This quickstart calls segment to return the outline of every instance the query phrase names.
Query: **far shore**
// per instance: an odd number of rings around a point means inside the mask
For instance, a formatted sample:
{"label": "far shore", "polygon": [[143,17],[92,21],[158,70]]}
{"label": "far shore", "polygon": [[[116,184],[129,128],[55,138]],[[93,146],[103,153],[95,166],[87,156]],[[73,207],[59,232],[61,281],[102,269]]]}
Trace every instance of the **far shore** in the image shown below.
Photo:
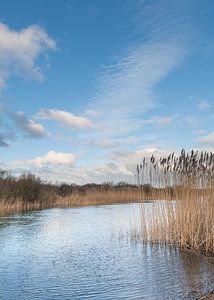
{"label": "far shore", "polygon": [[128,192],[114,192],[110,191],[108,192],[91,192],[83,194],[73,194],[69,196],[58,196],[51,199],[51,197],[48,202],[43,201],[42,199],[38,201],[24,202],[20,199],[10,200],[0,200],[0,216],[17,213],[17,212],[21,212],[51,208],[55,208],[78,207],[92,206],[105,205],[118,204],[133,203],[139,203],[143,201],[140,199],[140,195],[139,191],[127,193]]}

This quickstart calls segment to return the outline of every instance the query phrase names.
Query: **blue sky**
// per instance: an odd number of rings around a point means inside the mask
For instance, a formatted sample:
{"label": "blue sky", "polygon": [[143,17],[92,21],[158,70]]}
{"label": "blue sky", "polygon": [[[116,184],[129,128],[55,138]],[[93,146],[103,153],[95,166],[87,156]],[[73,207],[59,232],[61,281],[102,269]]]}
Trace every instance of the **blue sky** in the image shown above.
{"label": "blue sky", "polygon": [[83,183],[88,182],[115,181],[126,180],[134,183],[135,166],[144,156],[153,153],[161,155],[184,148],[214,150],[214,100],[213,89],[214,67],[214,52],[213,17],[214,5],[213,1],[126,0],[111,1],[57,0],[35,1],[31,0],[7,1],[0,0],[0,158],[1,168],[6,168],[16,175],[25,172],[32,172],[47,180]]}

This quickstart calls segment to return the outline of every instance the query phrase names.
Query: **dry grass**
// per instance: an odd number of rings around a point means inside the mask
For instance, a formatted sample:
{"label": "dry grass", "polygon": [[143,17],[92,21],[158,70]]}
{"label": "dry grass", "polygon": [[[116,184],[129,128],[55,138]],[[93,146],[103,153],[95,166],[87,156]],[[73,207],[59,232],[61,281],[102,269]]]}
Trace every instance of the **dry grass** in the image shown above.
{"label": "dry grass", "polygon": [[55,204],[57,206],[63,207],[64,206],[72,207],[73,206],[81,206],[98,205],[102,205],[118,203],[127,203],[136,202],[140,200],[140,191],[138,190],[128,190],[130,191],[124,190],[126,191],[120,190],[122,191],[100,191],[96,192],[94,191],[83,194],[77,193],[67,197],[58,197],[58,198]]}
{"label": "dry grass", "polygon": [[4,216],[15,213],[20,212],[21,212],[36,210],[51,207],[50,204],[48,206],[47,203],[37,202],[39,201],[29,202],[23,203],[23,201],[18,199],[13,200],[15,201],[11,201],[5,200],[7,201],[1,200],[0,203],[0,216]]}
{"label": "dry grass", "polygon": [[89,191],[86,193],[82,193],[78,192],[74,193],[69,196],[59,196],[59,195],[55,197],[51,200],[47,202],[40,201],[26,202],[21,201],[23,200],[16,199],[12,201],[5,200],[0,200],[0,216],[10,214],[16,212],[20,212],[41,209],[48,208],[53,207],[51,208],[58,207],[74,207],[83,206],[100,205],[104,205],[120,203],[125,203],[140,202],[140,189],[136,189],[113,191]]}
{"label": "dry grass", "polygon": [[[169,199],[170,193],[173,201],[159,201],[152,203],[149,207],[142,205],[141,213],[142,229],[141,237],[144,242],[178,245],[182,248],[194,249],[194,251],[214,254],[214,155],[211,153],[206,153],[191,152],[189,155],[182,151],[181,155],[177,157],[173,154],[165,158],[161,158],[157,160],[152,156],[148,163],[144,159],[144,164],[137,168],[139,179],[142,185],[142,181],[149,178],[151,184],[157,185],[161,188],[162,199]],[[162,192],[165,191],[165,198]]]}

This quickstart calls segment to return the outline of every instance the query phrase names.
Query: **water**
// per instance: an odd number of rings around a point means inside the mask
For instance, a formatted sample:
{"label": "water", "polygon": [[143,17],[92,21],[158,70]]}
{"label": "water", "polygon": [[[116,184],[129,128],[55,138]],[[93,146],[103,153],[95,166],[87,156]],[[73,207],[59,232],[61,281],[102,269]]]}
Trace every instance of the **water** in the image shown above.
{"label": "water", "polygon": [[204,259],[176,250],[154,246],[144,245],[130,241],[127,235],[133,225],[138,227],[138,204],[130,205],[114,205],[93,207],[58,209],[52,209],[16,215],[0,219],[0,299],[7,300],[19,300],[40,299],[44,300],[75,299],[96,299],[100,300],[115,299],[146,299],[150,300],[173,299],[194,299],[199,295],[213,288],[214,265]]}

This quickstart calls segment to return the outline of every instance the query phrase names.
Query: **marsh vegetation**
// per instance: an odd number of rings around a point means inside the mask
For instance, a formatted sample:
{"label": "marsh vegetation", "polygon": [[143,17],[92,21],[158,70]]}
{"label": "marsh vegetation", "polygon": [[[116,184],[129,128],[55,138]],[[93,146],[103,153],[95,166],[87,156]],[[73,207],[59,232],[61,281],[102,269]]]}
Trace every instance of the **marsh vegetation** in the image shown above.
{"label": "marsh vegetation", "polygon": [[141,239],[145,242],[178,245],[181,247],[209,254],[214,254],[214,153],[206,152],[191,151],[189,154],[182,150],[180,156],[173,153],[166,157],[155,158],[153,155],[150,159],[143,159],[143,163],[137,166],[138,182],[141,189],[141,194],[144,195],[143,187],[148,182],[157,189],[151,189],[151,193],[160,191],[159,200],[171,199],[173,201],[162,201],[154,202],[149,212],[142,205],[141,214],[141,220],[142,224],[141,235]]}
{"label": "marsh vegetation", "polygon": [[66,207],[94,205],[118,203],[138,202],[140,198],[140,191],[138,185],[132,185],[122,182],[116,184],[112,183],[76,185],[78,184],[56,184],[44,182],[40,178],[30,174],[25,174],[18,177],[12,176],[7,172],[1,169],[0,176],[0,214],[7,214],[12,212],[23,211],[53,207]]}

